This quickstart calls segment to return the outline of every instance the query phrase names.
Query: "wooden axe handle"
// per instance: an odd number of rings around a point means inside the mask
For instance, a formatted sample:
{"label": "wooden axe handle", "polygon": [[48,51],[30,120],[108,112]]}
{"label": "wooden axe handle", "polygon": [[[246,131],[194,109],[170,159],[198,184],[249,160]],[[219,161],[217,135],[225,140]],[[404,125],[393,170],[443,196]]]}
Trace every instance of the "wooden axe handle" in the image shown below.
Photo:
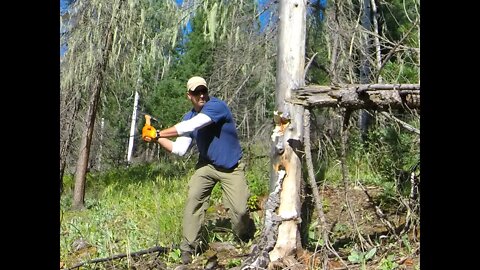
{"label": "wooden axe handle", "polygon": [[151,121],[151,116],[146,114],[145,113],[146,124],[144,125],[151,125],[150,119]]}

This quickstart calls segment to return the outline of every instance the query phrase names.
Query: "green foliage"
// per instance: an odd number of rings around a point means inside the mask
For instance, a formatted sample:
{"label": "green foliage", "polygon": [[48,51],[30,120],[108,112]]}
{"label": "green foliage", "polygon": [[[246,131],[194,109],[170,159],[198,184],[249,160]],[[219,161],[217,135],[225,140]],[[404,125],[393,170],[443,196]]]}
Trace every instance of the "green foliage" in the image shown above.
{"label": "green foliage", "polygon": [[324,244],[323,238],[321,237],[319,229],[318,221],[316,219],[315,221],[310,223],[308,226],[308,239],[310,243],[316,243],[316,245],[323,246]]}
{"label": "green foliage", "polygon": [[172,77],[178,80],[182,80],[183,88],[186,92],[186,81],[192,76],[197,75],[207,78],[211,75],[212,69],[214,47],[212,42],[204,37],[203,29],[206,23],[205,20],[206,13],[200,9],[192,19],[191,24],[192,25],[191,32],[186,35],[182,43],[177,46],[177,57],[171,69],[171,77]]}
{"label": "green foliage", "polygon": [[386,62],[384,67],[381,72],[381,76],[385,79],[383,80],[393,83],[400,83],[398,84],[407,83],[415,83],[419,81],[419,77],[418,66],[414,61],[418,61],[416,59],[412,59],[412,55],[408,53],[404,53],[403,56],[406,58],[397,58],[391,61]]}
{"label": "green foliage", "polygon": [[239,259],[232,259],[228,260],[226,265],[227,269],[239,266],[241,265],[241,260]]}
{"label": "green foliage", "polygon": [[[419,40],[420,18],[420,5],[418,1],[408,0],[409,1],[397,0],[383,2],[379,4],[380,21],[382,33],[392,42],[401,42],[406,49],[400,49],[396,48],[395,52],[390,59],[386,59],[381,74],[384,80],[390,83],[416,83],[420,81],[419,74],[419,68],[420,64],[419,53],[413,48],[420,48]],[[391,52],[385,48],[382,54],[386,55]]]}
{"label": "green foliage", "polygon": [[[61,233],[60,250],[60,260],[70,266],[83,260],[110,256],[121,253],[134,252],[157,245],[170,247],[180,243],[181,237],[183,209],[187,191],[187,184],[192,173],[193,164],[188,165],[177,162],[162,162],[152,164],[131,166],[127,168],[119,168],[100,173],[89,173],[87,179],[85,204],[87,209],[80,211],[72,211],[71,208],[74,180],[71,175],[65,175],[64,179],[65,189],[60,201],[60,229]],[[235,238],[231,230],[223,231],[217,231],[223,224],[211,224],[213,229],[209,235],[209,241],[224,241],[233,242]],[[72,244],[81,238],[96,249],[87,257],[79,257]],[[175,263],[179,261],[179,251],[174,250],[165,256],[169,262]],[[216,185],[216,195],[212,194],[213,203],[220,203],[221,191]],[[256,213],[251,213],[258,230],[262,226],[260,217]]]}
{"label": "green foliage", "polygon": [[261,144],[255,144],[245,148],[244,146],[244,161],[246,165],[245,173],[250,191],[251,195],[259,197],[260,196],[268,193],[270,177],[270,157],[264,154],[269,152],[266,149],[267,145]]}
{"label": "green foliage", "polygon": [[[330,80],[329,75],[325,66],[329,61],[329,56],[327,40],[325,36],[326,34],[324,26],[324,22],[320,21],[319,16],[307,16],[306,39],[306,48],[307,60],[312,62],[307,71],[306,78],[306,84],[330,85]],[[315,59],[307,59],[314,56],[315,54]]]}
{"label": "green foliage", "polygon": [[[70,210],[71,200],[71,194],[66,192],[61,199],[61,257],[62,261],[72,264],[75,258],[72,243],[78,239],[82,239],[97,248],[94,257],[106,257],[114,254],[137,251],[157,245],[170,246],[181,241],[181,224],[183,209],[189,173],[180,177],[169,174],[163,175],[160,167],[150,166],[139,166],[128,169],[113,170],[103,174],[92,175],[88,178],[86,196],[86,209],[79,212]],[[65,183],[70,183],[70,180],[66,179]]]}
{"label": "green foliage", "polygon": [[[380,17],[383,22],[384,26],[386,30],[386,35],[390,38],[395,41],[399,41],[412,25],[412,22],[420,16],[420,7],[418,1],[410,0],[405,1],[403,0],[392,0],[387,2],[381,2],[379,6]],[[416,41],[417,37],[416,30],[411,34]]]}
{"label": "green foliage", "polygon": [[324,213],[328,213],[328,212],[330,209],[330,203],[328,199],[326,198],[324,198],[322,202],[322,208],[324,212]]}
{"label": "green foliage", "polygon": [[392,270],[397,269],[399,265],[395,262],[395,256],[391,254],[386,257],[387,258],[382,258],[380,262],[379,269],[382,270]]}
{"label": "green foliage", "polygon": [[[365,150],[358,149],[358,153],[362,154],[366,152],[375,153],[374,155],[369,155],[368,163],[375,164],[375,172],[387,182],[396,181],[399,177],[403,177],[400,172],[409,172],[411,169],[419,160],[420,147],[418,141],[418,135],[402,131],[396,126],[392,125],[388,125],[383,128],[376,128],[371,131],[369,135],[369,142],[370,142]],[[405,182],[405,179],[401,179],[401,182]]]}
{"label": "green foliage", "polygon": [[[101,0],[89,1],[78,0],[73,3],[68,15],[69,20],[62,20],[63,28],[67,29],[67,33],[61,37],[61,43],[68,44],[68,50],[62,58],[60,68],[61,100],[61,141],[67,141],[72,146],[63,158],[67,161],[67,168],[74,168],[80,140],[69,142],[68,125],[75,124],[73,138],[80,137],[84,129],[83,118],[87,110],[90,92],[95,82],[95,74],[102,74],[100,101],[96,120],[105,119],[105,129],[100,131],[100,123],[95,128],[90,156],[94,160],[101,146],[102,170],[124,165],[129,133],[135,91],[140,92],[140,104],[148,97],[147,93],[154,89],[161,72],[168,64],[171,54],[171,47],[174,46],[179,26],[178,18],[181,17],[177,5],[172,1],[153,1],[143,0],[126,2]],[[80,101],[79,110],[75,113],[72,109],[72,98],[77,95]],[[108,38],[111,32],[111,47],[105,49],[105,42]],[[106,63],[105,73],[96,69]]]}
{"label": "green foliage", "polygon": [[[385,122],[381,116],[377,116],[377,123],[371,127],[367,136],[367,143],[362,142],[358,129],[349,129],[347,149],[347,159],[348,177],[356,181],[360,181],[363,185],[373,185],[382,187],[383,193],[378,197],[380,206],[398,204],[396,196],[407,196],[410,191],[410,174],[418,164],[420,159],[420,151],[419,136],[402,128],[395,123],[390,122]],[[338,144],[341,142],[335,142],[336,147],[333,152],[328,153],[329,157],[325,159],[327,161],[326,166],[325,179],[331,183],[337,184],[342,184],[343,179],[339,157],[340,150]],[[414,127],[418,129],[420,128],[418,116],[398,113],[397,117]]]}
{"label": "green foliage", "polygon": [[[160,82],[155,90],[151,93],[151,97],[143,101],[145,107],[144,111],[145,111],[155,116],[160,122],[158,123],[153,123],[156,128],[167,128],[181,121],[184,114],[191,109],[191,104],[186,97],[186,84],[187,78],[185,81],[181,81],[168,77]],[[142,121],[142,127],[144,122]]]}
{"label": "green foliage", "polygon": [[348,260],[353,263],[357,263],[361,264],[361,269],[364,270],[366,269],[366,261],[370,260],[375,254],[377,250],[377,248],[375,247],[373,248],[367,252],[363,252],[355,250],[351,250],[351,252],[349,256],[348,255]]}
{"label": "green foliage", "polygon": [[344,237],[348,234],[349,230],[349,229],[348,225],[341,223],[336,223],[333,229],[332,235],[333,239],[338,238],[342,238]]}
{"label": "green foliage", "polygon": [[403,235],[401,240],[402,240],[403,245],[404,245],[407,250],[407,253],[410,254],[412,253],[412,249],[411,244],[408,238],[408,235]]}
{"label": "green foliage", "polygon": [[228,230],[229,231],[213,231],[209,233],[209,241],[212,242],[233,242],[235,241],[235,237],[232,231]]}
{"label": "green foliage", "polygon": [[255,211],[250,213],[252,219],[255,225],[256,229],[256,231],[254,235],[254,238],[260,235],[261,234],[261,230],[263,227],[263,220],[260,216],[258,212],[259,211]]}
{"label": "green foliage", "polygon": [[268,193],[268,187],[269,177],[266,176],[266,172],[264,171],[256,170],[259,168],[252,168],[251,170],[247,171],[246,175],[248,184],[249,185],[250,193],[257,196]]}
{"label": "green foliage", "polygon": [[215,203],[221,203],[222,196],[222,192],[220,184],[216,184],[212,191],[210,200]]}
{"label": "green foliage", "polygon": [[247,204],[247,206],[250,211],[254,211],[258,209],[258,204],[259,202],[258,197],[257,195],[253,195],[249,197]]}
{"label": "green foliage", "polygon": [[178,249],[174,249],[168,254],[168,258],[172,261],[176,263],[179,262],[180,262],[181,258],[181,250],[177,248]]}
{"label": "green foliage", "polygon": [[314,242],[317,238],[315,231],[314,225],[315,226],[319,225],[316,223],[318,222],[314,222],[309,224],[308,236],[309,242]]}
{"label": "green foliage", "polygon": [[187,111],[191,109],[191,105],[186,96],[187,90],[186,83],[191,76],[201,76],[207,79],[211,73],[213,57],[213,46],[211,42],[204,37],[202,30],[205,23],[204,19],[205,13],[199,10],[191,20],[192,27],[192,31],[185,36],[177,45],[174,51],[172,52],[174,56],[168,70],[161,81],[155,82],[155,86],[142,103],[145,108],[144,110],[154,115],[158,116],[161,122],[160,125],[164,128],[171,126],[179,122]]}

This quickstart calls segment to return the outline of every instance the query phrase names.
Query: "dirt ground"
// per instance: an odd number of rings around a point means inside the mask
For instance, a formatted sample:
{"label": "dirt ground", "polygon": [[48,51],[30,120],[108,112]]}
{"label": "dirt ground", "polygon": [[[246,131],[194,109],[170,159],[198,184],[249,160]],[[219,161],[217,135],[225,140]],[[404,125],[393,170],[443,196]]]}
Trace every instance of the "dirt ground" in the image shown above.
{"label": "dirt ground", "polygon": [[[321,252],[321,247],[315,244],[316,239],[320,239],[322,231],[316,209],[312,211],[309,230],[313,238],[308,245],[291,258],[284,264],[272,269],[324,269],[322,265],[327,261],[328,269],[379,269],[383,270],[394,269],[420,269],[420,228],[418,219],[410,219],[415,222],[409,226],[409,230],[402,234],[405,224],[407,210],[397,201],[381,201],[382,190],[370,186],[364,190],[359,187],[348,188],[348,197],[343,188],[332,188],[326,187],[320,193],[323,200],[323,210],[325,214],[326,228],[328,232],[330,249],[325,252]],[[144,270],[151,269],[238,269],[242,261],[249,256],[252,243],[240,243],[228,237],[229,231],[227,227],[223,233],[225,240],[210,243],[207,251],[196,257],[189,266],[166,264],[159,254],[155,253],[139,256],[131,260],[130,269]],[[221,205],[216,205],[207,215],[207,222],[221,226],[219,221],[226,218],[226,214]],[[263,198],[259,202],[257,210],[251,214],[260,219],[260,224],[263,224]],[[217,240],[221,239],[222,229],[217,227]],[[368,251],[375,252],[371,258],[366,259]],[[352,250],[358,251],[356,259],[353,257]],[[376,212],[375,205],[379,206],[382,213]],[[322,254],[327,254],[328,258],[322,261]],[[106,269],[123,269],[113,266]],[[254,244],[260,235],[257,234]],[[383,220],[378,216],[383,214]]]}

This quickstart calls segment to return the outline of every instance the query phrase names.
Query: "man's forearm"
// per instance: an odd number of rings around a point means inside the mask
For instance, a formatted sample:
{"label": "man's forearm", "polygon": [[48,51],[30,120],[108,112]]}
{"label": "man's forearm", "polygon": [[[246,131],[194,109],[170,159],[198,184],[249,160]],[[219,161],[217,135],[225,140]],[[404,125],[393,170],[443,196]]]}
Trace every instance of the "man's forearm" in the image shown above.
{"label": "man's forearm", "polygon": [[[187,134],[196,129],[212,123],[212,121],[207,115],[200,114],[189,120],[184,121],[163,130],[157,131],[157,142],[165,149],[170,152],[178,155],[183,156],[187,150],[192,140],[187,136],[182,135]],[[177,140],[175,142],[167,138],[171,138],[173,137],[177,137]],[[183,129],[179,132],[178,128]]]}
{"label": "man's forearm", "polygon": [[166,129],[162,130],[159,131],[158,134],[160,138],[166,138],[177,137],[179,135],[175,127],[176,126],[173,126]]}
{"label": "man's forearm", "polygon": [[160,137],[160,138],[157,139],[157,141],[163,148],[169,152],[172,152],[173,146],[173,142],[169,139]]}
{"label": "man's forearm", "polygon": [[157,142],[165,149],[169,152],[177,155],[182,156],[185,154],[189,147],[192,141],[193,140],[189,137],[179,136],[181,137],[177,137],[176,141],[173,141],[167,138],[157,138],[156,142]]}

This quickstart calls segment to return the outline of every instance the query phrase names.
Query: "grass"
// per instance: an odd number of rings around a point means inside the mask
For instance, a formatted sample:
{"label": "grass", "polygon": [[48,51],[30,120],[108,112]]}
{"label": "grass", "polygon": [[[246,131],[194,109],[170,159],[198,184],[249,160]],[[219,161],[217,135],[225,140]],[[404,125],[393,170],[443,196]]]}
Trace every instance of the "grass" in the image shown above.
{"label": "grass", "polygon": [[[116,170],[100,175],[90,175],[87,180],[87,185],[85,203],[86,209],[79,211],[70,210],[72,198],[72,181],[65,181],[66,189],[61,199],[61,216],[60,259],[69,266],[80,259],[85,260],[85,256],[79,257],[71,243],[82,239],[94,248],[95,252],[86,256],[92,258],[105,257],[120,253],[127,253],[149,248],[156,245],[168,247],[180,242],[181,236],[181,223],[189,173],[182,177],[172,177],[160,175],[154,176],[154,173],[140,173],[140,176],[130,177],[131,170]],[[157,170],[151,166],[138,166],[131,171],[150,172]]]}
{"label": "grass", "polygon": [[[183,208],[186,199],[189,178],[193,173],[193,163],[161,161],[153,164],[136,165],[129,168],[121,168],[101,173],[89,173],[87,177],[85,197],[85,209],[78,211],[71,210],[74,182],[73,176],[69,175],[64,178],[64,191],[61,198],[60,259],[67,267],[94,258],[102,258],[122,253],[129,253],[149,248],[157,245],[176,248],[181,241]],[[246,175],[251,191],[252,198],[266,194],[268,187],[268,178],[265,168],[259,168],[267,162],[257,162],[248,164]],[[221,203],[221,191],[218,184],[212,192],[211,205]],[[80,241],[85,241],[91,247],[77,252],[74,246]],[[168,256],[173,262],[180,259],[175,256]],[[219,235],[211,235],[215,238]]]}
{"label": "grass", "polygon": [[[150,248],[154,246],[176,247],[181,241],[183,208],[187,194],[188,182],[194,167],[193,161],[182,162],[177,159],[168,158],[151,164],[140,164],[126,168],[120,168],[100,173],[91,171],[87,177],[85,197],[85,209],[80,211],[71,211],[74,181],[73,176],[67,174],[64,179],[64,191],[61,198],[60,217],[60,259],[68,268],[77,263],[96,258],[103,258],[122,253],[129,253]],[[365,185],[373,185],[382,187],[385,200],[399,195],[395,171],[407,171],[418,159],[419,153],[418,144],[415,140],[416,136],[400,132],[394,128],[388,127],[370,133],[372,143],[365,147],[359,143],[355,132],[350,133],[347,158],[349,181],[360,181]],[[251,194],[248,204],[252,209],[257,205],[259,198],[268,194],[270,168],[269,146],[270,145],[251,145],[245,155],[246,175]],[[314,161],[319,168],[317,172],[317,180],[332,186],[342,185],[341,167],[337,153],[329,152],[325,159]],[[221,203],[221,191],[219,185],[214,188],[211,198],[211,206]],[[165,262],[179,262],[178,250],[174,250],[166,255]],[[211,233],[211,240],[225,239],[230,242],[232,236],[219,233]],[[255,211],[253,216],[258,230],[262,228],[261,219]],[[83,240],[90,247],[77,250],[75,245]],[[382,261],[385,269],[394,267],[391,259]],[[335,233],[341,233],[342,227],[336,227]],[[231,265],[238,265],[238,261],[231,261]],[[330,202],[325,201],[326,208]]]}

